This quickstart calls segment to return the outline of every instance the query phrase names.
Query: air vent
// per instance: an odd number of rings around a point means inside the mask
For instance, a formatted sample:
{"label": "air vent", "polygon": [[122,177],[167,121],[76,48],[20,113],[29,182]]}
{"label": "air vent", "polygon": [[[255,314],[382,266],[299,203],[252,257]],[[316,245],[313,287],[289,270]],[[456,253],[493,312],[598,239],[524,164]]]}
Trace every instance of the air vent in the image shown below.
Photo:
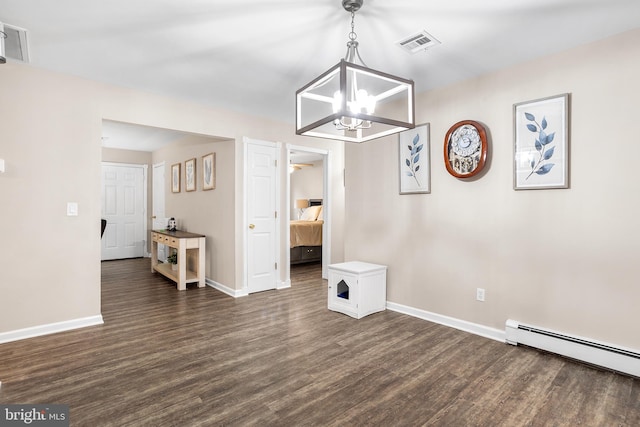
{"label": "air vent", "polygon": [[428,33],[426,31],[422,31],[409,36],[396,43],[402,48],[402,49],[409,53],[414,54],[418,52],[440,44],[440,42]]}
{"label": "air vent", "polygon": [[3,30],[6,35],[5,41],[5,54],[6,58],[26,63],[30,61],[28,49],[27,34],[27,30],[8,24],[4,24],[4,28]]}

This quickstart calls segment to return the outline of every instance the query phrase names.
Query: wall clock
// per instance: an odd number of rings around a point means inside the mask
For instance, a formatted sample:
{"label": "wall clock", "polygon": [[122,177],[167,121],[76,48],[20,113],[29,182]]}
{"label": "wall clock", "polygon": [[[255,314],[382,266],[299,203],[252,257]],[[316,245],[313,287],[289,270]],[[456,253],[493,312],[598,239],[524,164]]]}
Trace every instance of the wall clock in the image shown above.
{"label": "wall clock", "polygon": [[444,144],[444,158],[446,167],[449,173],[455,177],[460,178],[469,178],[479,173],[484,168],[487,152],[487,147],[486,132],[484,128],[480,123],[470,120],[465,120],[455,124],[450,128],[445,137]]}

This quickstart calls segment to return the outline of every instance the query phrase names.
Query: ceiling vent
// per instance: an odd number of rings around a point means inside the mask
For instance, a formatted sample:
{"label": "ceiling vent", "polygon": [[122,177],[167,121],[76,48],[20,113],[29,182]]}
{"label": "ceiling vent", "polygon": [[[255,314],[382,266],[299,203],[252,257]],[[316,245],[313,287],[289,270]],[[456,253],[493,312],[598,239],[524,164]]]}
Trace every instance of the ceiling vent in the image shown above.
{"label": "ceiling vent", "polygon": [[416,33],[404,38],[396,43],[398,45],[404,50],[409,53],[414,54],[440,44],[440,42],[424,30],[423,31]]}
{"label": "ceiling vent", "polygon": [[28,43],[27,30],[8,24],[4,24],[4,28],[3,30],[7,37],[4,39],[5,47],[5,54],[6,58],[25,63],[29,63],[30,61],[28,47]]}

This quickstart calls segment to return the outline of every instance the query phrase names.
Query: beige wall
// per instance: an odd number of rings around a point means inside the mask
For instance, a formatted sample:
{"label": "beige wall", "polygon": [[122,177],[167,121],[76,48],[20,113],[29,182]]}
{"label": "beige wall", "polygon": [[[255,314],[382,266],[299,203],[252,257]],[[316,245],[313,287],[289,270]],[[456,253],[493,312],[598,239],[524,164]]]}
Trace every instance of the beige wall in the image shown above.
{"label": "beige wall", "polygon": [[[185,137],[153,153],[153,164],[165,161],[165,202],[166,216],[176,218],[179,229],[206,235],[206,278],[235,290],[235,267],[236,263],[234,251],[230,249],[234,243],[235,216],[233,208],[235,201],[234,174],[234,140],[221,141],[198,135],[185,135]],[[202,156],[215,152],[216,165],[215,172],[216,188],[212,190],[202,191]],[[185,192],[185,160],[196,158],[196,191]],[[181,163],[181,193],[171,193],[171,166],[176,163]]]}
{"label": "beige wall", "polygon": [[290,197],[291,201],[290,214],[291,219],[297,219],[298,213],[298,209],[294,206],[297,199],[323,199],[323,161],[315,161],[310,163],[312,166],[303,167],[290,174]]}
{"label": "beige wall", "polygon": [[[100,134],[101,122],[98,107],[85,93],[92,90],[93,84],[78,80],[71,91],[66,91],[58,76],[39,72],[12,63],[0,68],[0,92],[7,101],[0,104],[0,157],[6,160],[6,173],[0,175],[0,223],[4,224],[0,249],[0,331],[8,331],[53,322],[94,316],[100,314],[100,221]],[[66,202],[78,202],[79,216],[66,217]]]}
{"label": "beige wall", "polygon": [[[313,146],[331,150],[332,176],[341,176],[343,167],[342,144],[295,136],[292,125],[185,102],[179,100],[92,82],[15,63],[0,66],[0,91],[6,101],[0,104],[0,157],[6,161],[6,173],[0,175],[1,204],[0,223],[4,225],[0,250],[0,333],[100,315],[100,224],[101,201],[100,192],[101,132],[103,119],[159,127],[221,138],[234,141],[234,205],[230,206],[235,216],[234,240],[229,242],[228,250],[234,254],[235,265],[224,269],[214,264],[209,266],[212,275],[227,280],[227,268],[232,268],[236,288],[243,286],[244,268],[241,261],[244,251],[239,220],[243,213],[242,188],[243,180],[242,137],[246,136],[289,144]],[[341,226],[344,189],[336,180],[334,227]],[[335,246],[334,257],[342,255],[342,229],[333,228],[332,233]],[[66,202],[78,202],[79,217],[66,217]],[[192,219],[188,227],[201,228],[200,219]],[[214,241],[210,257],[214,258],[218,249]],[[284,223],[280,234],[287,229]]]}
{"label": "beige wall", "polygon": [[[633,31],[610,39],[497,72],[444,89],[422,94],[417,99],[417,123],[431,123],[432,193],[427,195],[398,195],[397,137],[346,147],[346,222],[345,258],[388,264],[388,301],[502,330],[509,318],[640,350],[640,336],[637,332],[640,266],[638,262],[640,227],[640,185],[634,160],[638,142],[636,133],[640,87],[640,31]],[[571,92],[571,189],[513,191],[513,103]],[[443,161],[443,139],[450,125],[466,118],[485,123],[491,138],[488,170],[481,178],[464,182],[447,174]],[[486,288],[486,302],[475,301],[476,287]]]}

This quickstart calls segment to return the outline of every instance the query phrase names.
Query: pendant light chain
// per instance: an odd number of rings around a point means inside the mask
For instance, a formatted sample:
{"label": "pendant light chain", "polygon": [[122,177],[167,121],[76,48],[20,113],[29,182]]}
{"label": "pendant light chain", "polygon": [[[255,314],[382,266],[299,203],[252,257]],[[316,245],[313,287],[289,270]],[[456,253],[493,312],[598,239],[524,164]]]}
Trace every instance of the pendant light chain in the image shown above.
{"label": "pendant light chain", "polygon": [[357,33],[355,33],[355,12],[351,12],[351,31],[348,36],[351,41],[355,41],[357,38]]}
{"label": "pendant light chain", "polygon": [[355,13],[353,10],[351,13],[351,31],[348,35],[349,40],[347,43],[347,52],[344,58],[347,61],[356,64],[356,57],[358,61],[359,59],[360,64],[368,68],[368,67],[361,57],[358,48],[359,44],[356,40],[357,38],[357,34],[355,31]]}

